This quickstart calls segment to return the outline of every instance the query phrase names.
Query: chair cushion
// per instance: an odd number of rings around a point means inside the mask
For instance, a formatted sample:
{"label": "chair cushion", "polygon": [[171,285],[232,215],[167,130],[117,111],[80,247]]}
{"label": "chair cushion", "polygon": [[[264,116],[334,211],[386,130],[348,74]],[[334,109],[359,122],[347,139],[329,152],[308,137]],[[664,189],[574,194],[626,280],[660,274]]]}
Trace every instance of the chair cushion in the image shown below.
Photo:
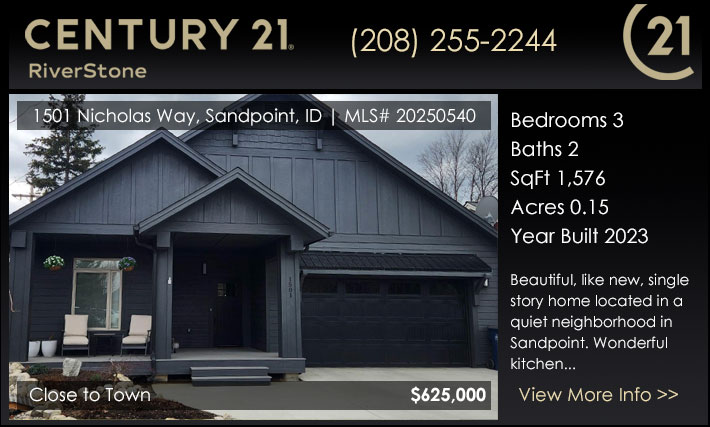
{"label": "chair cushion", "polygon": [[87,333],[88,315],[76,315],[66,314],[65,317],[65,330],[64,334],[68,336],[82,336],[86,337]]}
{"label": "chair cushion", "polygon": [[65,335],[63,339],[63,345],[77,346],[82,345],[80,346],[85,346],[89,344],[89,339],[85,336],[69,335]]}
{"label": "chair cushion", "polygon": [[124,344],[137,345],[141,345],[146,343],[147,341],[147,336],[145,335],[130,335],[123,338],[122,343]]}
{"label": "chair cushion", "polygon": [[136,335],[139,336],[146,336],[151,328],[152,316],[148,315],[132,315],[131,318],[129,333],[130,336]]}

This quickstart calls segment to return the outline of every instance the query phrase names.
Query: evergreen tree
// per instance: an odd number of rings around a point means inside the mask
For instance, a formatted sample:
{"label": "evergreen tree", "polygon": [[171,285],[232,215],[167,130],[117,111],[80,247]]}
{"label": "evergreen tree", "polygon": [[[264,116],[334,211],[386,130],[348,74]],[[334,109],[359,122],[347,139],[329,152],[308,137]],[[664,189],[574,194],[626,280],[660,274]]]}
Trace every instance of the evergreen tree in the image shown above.
{"label": "evergreen tree", "polygon": [[104,148],[100,145],[98,141],[91,138],[96,128],[95,124],[79,123],[78,110],[83,108],[85,94],[62,94],[60,99],[50,94],[48,107],[54,110],[68,113],[69,119],[50,123],[44,126],[50,130],[49,136],[37,138],[27,144],[25,154],[30,156],[29,171],[26,178],[27,182],[41,193],[49,192],[84,172],[94,165],[96,157],[102,153]]}

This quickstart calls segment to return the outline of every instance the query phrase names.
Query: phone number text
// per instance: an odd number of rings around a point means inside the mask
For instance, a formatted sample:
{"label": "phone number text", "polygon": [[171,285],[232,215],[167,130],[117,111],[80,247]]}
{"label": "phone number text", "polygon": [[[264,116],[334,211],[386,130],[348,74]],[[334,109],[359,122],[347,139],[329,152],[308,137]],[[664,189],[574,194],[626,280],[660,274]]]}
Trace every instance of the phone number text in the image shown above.
{"label": "phone number text", "polygon": [[[429,32],[424,42],[426,51],[434,53],[471,54],[484,49],[493,52],[520,52],[529,51],[538,52],[545,51],[554,52],[557,45],[555,41],[555,29],[545,30],[534,29],[526,32],[518,28],[509,29],[497,28],[485,33],[475,28],[456,28],[450,29],[436,28]],[[391,53],[408,54],[411,58],[415,58],[420,48],[418,32],[416,28],[362,28],[354,27],[352,34],[351,46],[353,58],[357,58],[361,55],[377,53]]]}

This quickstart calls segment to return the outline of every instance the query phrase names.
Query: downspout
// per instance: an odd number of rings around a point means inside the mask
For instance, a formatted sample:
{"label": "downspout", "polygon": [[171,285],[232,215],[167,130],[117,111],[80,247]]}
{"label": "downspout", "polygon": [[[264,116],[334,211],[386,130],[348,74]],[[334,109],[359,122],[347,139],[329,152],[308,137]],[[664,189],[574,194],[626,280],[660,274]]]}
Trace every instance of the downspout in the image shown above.
{"label": "downspout", "polygon": [[[155,300],[156,276],[157,273],[155,267],[157,259],[157,252],[156,248],[152,245],[144,243],[139,240],[139,232],[137,227],[134,227],[134,236],[135,244],[140,247],[147,249],[151,251],[153,256],[152,264],[153,288],[152,309],[152,313],[156,312]],[[157,372],[155,355],[154,348],[154,341],[151,336],[150,350],[151,370],[151,374],[148,380],[151,381],[155,376]]]}

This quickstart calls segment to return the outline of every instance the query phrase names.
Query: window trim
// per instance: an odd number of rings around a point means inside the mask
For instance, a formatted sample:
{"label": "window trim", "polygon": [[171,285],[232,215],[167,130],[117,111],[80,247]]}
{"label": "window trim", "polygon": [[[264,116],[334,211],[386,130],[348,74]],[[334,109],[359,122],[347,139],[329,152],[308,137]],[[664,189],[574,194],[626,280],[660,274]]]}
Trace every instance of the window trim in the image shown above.
{"label": "window trim", "polygon": [[[77,260],[100,261],[119,261],[121,258],[91,258],[81,257],[72,259],[72,290],[71,313],[73,316],[75,313],[76,283],[77,273],[105,273],[108,277],[107,283],[106,314],[105,324],[109,327],[88,327],[87,331],[117,331],[121,330],[122,318],[122,306],[123,284],[122,270],[119,268],[115,269],[101,268],[90,268],[74,267]],[[110,327],[111,321],[110,317],[111,313],[112,292],[107,292],[112,286],[112,277],[114,272],[118,272],[120,280],[118,311],[118,326],[114,328]]]}
{"label": "window trim", "polygon": [[321,282],[326,282],[335,288],[333,292],[312,292],[307,290],[305,286],[313,284],[313,282],[308,280],[304,280],[301,286],[301,293],[304,295],[330,296],[335,296],[340,295],[341,281],[335,278],[317,278],[316,281]]}
{"label": "window trim", "polygon": [[[355,295],[359,297],[379,297],[383,296],[383,289],[387,289],[383,285],[383,283],[378,279],[362,279],[357,278],[353,279],[349,279],[343,280],[343,291],[344,295]],[[348,292],[348,286],[356,286],[369,287],[373,286],[377,288],[376,292]]]}
{"label": "window trim", "polygon": [[[401,280],[387,282],[385,290],[387,296],[396,297],[407,298],[420,297],[420,298],[424,296],[424,291],[428,286],[424,286],[427,282],[423,281]],[[415,286],[419,292],[413,293],[396,293],[391,291],[393,287],[397,287],[399,285],[406,289],[407,286]]]}

